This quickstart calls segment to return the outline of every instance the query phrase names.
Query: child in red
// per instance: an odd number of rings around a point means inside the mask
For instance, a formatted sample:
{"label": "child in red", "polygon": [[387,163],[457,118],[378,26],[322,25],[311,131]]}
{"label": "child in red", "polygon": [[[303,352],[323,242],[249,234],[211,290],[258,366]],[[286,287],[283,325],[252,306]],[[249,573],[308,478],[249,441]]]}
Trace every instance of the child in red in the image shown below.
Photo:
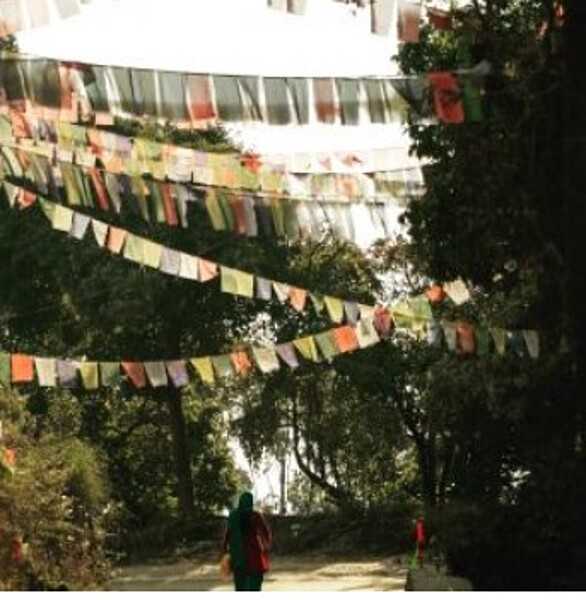
{"label": "child in red", "polygon": [[424,550],[426,543],[426,536],[424,520],[424,516],[419,516],[416,522],[415,527],[413,534],[416,543],[417,553],[417,558],[419,566],[421,567],[423,563],[424,555]]}

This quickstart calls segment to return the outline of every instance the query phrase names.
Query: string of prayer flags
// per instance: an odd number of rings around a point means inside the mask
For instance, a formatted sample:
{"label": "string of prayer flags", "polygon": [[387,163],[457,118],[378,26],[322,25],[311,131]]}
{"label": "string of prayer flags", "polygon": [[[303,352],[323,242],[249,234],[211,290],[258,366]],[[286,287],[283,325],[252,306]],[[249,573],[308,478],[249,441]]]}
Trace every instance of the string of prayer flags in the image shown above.
{"label": "string of prayer flags", "polygon": [[[303,79],[313,84],[317,121],[332,124],[338,122],[339,107],[334,91],[334,78],[308,78],[260,77],[211,74],[207,75],[76,63],[67,63],[45,58],[24,58],[12,56],[3,58],[5,74],[0,79],[0,91],[14,113],[14,124],[19,133],[25,133],[27,122],[18,118],[24,111],[61,120],[64,135],[60,139],[70,141],[68,125],[80,122],[93,122],[97,125],[111,125],[116,117],[140,119],[155,119],[162,123],[171,122],[177,127],[200,129],[222,122],[267,121],[274,124],[286,124],[294,120],[302,125],[309,121],[309,86],[303,84]],[[405,41],[418,41],[420,5],[399,0],[401,38]],[[394,0],[377,0],[377,28],[382,32],[389,24],[389,16]],[[296,11],[303,10],[305,0],[290,0]],[[389,102],[387,112],[392,113],[395,107]],[[355,78],[363,85],[367,78]],[[291,115],[290,106],[295,110],[295,115]]]}

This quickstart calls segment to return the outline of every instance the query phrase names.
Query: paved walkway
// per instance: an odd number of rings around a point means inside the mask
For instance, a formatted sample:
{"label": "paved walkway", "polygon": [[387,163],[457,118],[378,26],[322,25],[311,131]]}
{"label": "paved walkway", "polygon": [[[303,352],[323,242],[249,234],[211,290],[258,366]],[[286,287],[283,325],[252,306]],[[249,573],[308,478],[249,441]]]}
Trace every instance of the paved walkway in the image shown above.
{"label": "paved walkway", "polygon": [[[332,559],[324,556],[274,557],[272,571],[266,576],[263,590],[268,591],[400,591],[404,590],[407,571],[406,565],[398,563],[397,559],[379,558],[357,560]],[[209,560],[194,559],[181,561],[170,565],[138,565],[120,569],[109,586],[109,590],[120,591],[232,591],[232,584],[220,578],[217,564]]]}

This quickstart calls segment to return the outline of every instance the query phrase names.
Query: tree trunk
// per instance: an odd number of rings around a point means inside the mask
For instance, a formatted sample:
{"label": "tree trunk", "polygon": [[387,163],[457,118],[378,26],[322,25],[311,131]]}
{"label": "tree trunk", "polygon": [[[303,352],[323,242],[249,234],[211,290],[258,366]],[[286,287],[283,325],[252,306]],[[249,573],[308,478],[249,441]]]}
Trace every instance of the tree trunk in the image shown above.
{"label": "tree trunk", "polygon": [[173,442],[174,462],[177,484],[176,492],[178,498],[180,517],[183,521],[188,521],[193,517],[194,505],[193,480],[191,469],[190,451],[188,443],[185,418],[180,391],[171,387],[165,390],[165,399],[169,412],[171,433]]}

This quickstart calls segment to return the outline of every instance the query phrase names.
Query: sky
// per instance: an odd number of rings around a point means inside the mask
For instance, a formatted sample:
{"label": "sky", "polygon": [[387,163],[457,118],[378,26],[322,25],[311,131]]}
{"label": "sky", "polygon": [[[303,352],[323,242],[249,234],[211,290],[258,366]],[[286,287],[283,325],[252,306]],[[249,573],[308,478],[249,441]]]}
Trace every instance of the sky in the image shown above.
{"label": "sky", "polygon": [[[372,34],[370,30],[370,12],[328,0],[308,0],[308,14],[301,16],[278,11],[267,6],[267,0],[94,0],[81,15],[40,28],[19,33],[17,37],[20,50],[24,53],[58,59],[111,65],[219,74],[281,76],[377,76],[397,74],[397,66],[389,59],[398,51],[394,27],[387,37]],[[235,140],[244,147],[264,153],[275,153],[340,150],[344,151],[398,147],[404,148],[406,157],[409,141],[399,125],[379,125],[343,126],[316,124],[301,126],[274,126],[258,124],[231,125],[228,129]],[[252,472],[240,448],[235,444],[234,449],[239,466],[249,472],[255,484],[253,491],[260,500],[279,490],[279,466],[268,463],[257,472]]]}

